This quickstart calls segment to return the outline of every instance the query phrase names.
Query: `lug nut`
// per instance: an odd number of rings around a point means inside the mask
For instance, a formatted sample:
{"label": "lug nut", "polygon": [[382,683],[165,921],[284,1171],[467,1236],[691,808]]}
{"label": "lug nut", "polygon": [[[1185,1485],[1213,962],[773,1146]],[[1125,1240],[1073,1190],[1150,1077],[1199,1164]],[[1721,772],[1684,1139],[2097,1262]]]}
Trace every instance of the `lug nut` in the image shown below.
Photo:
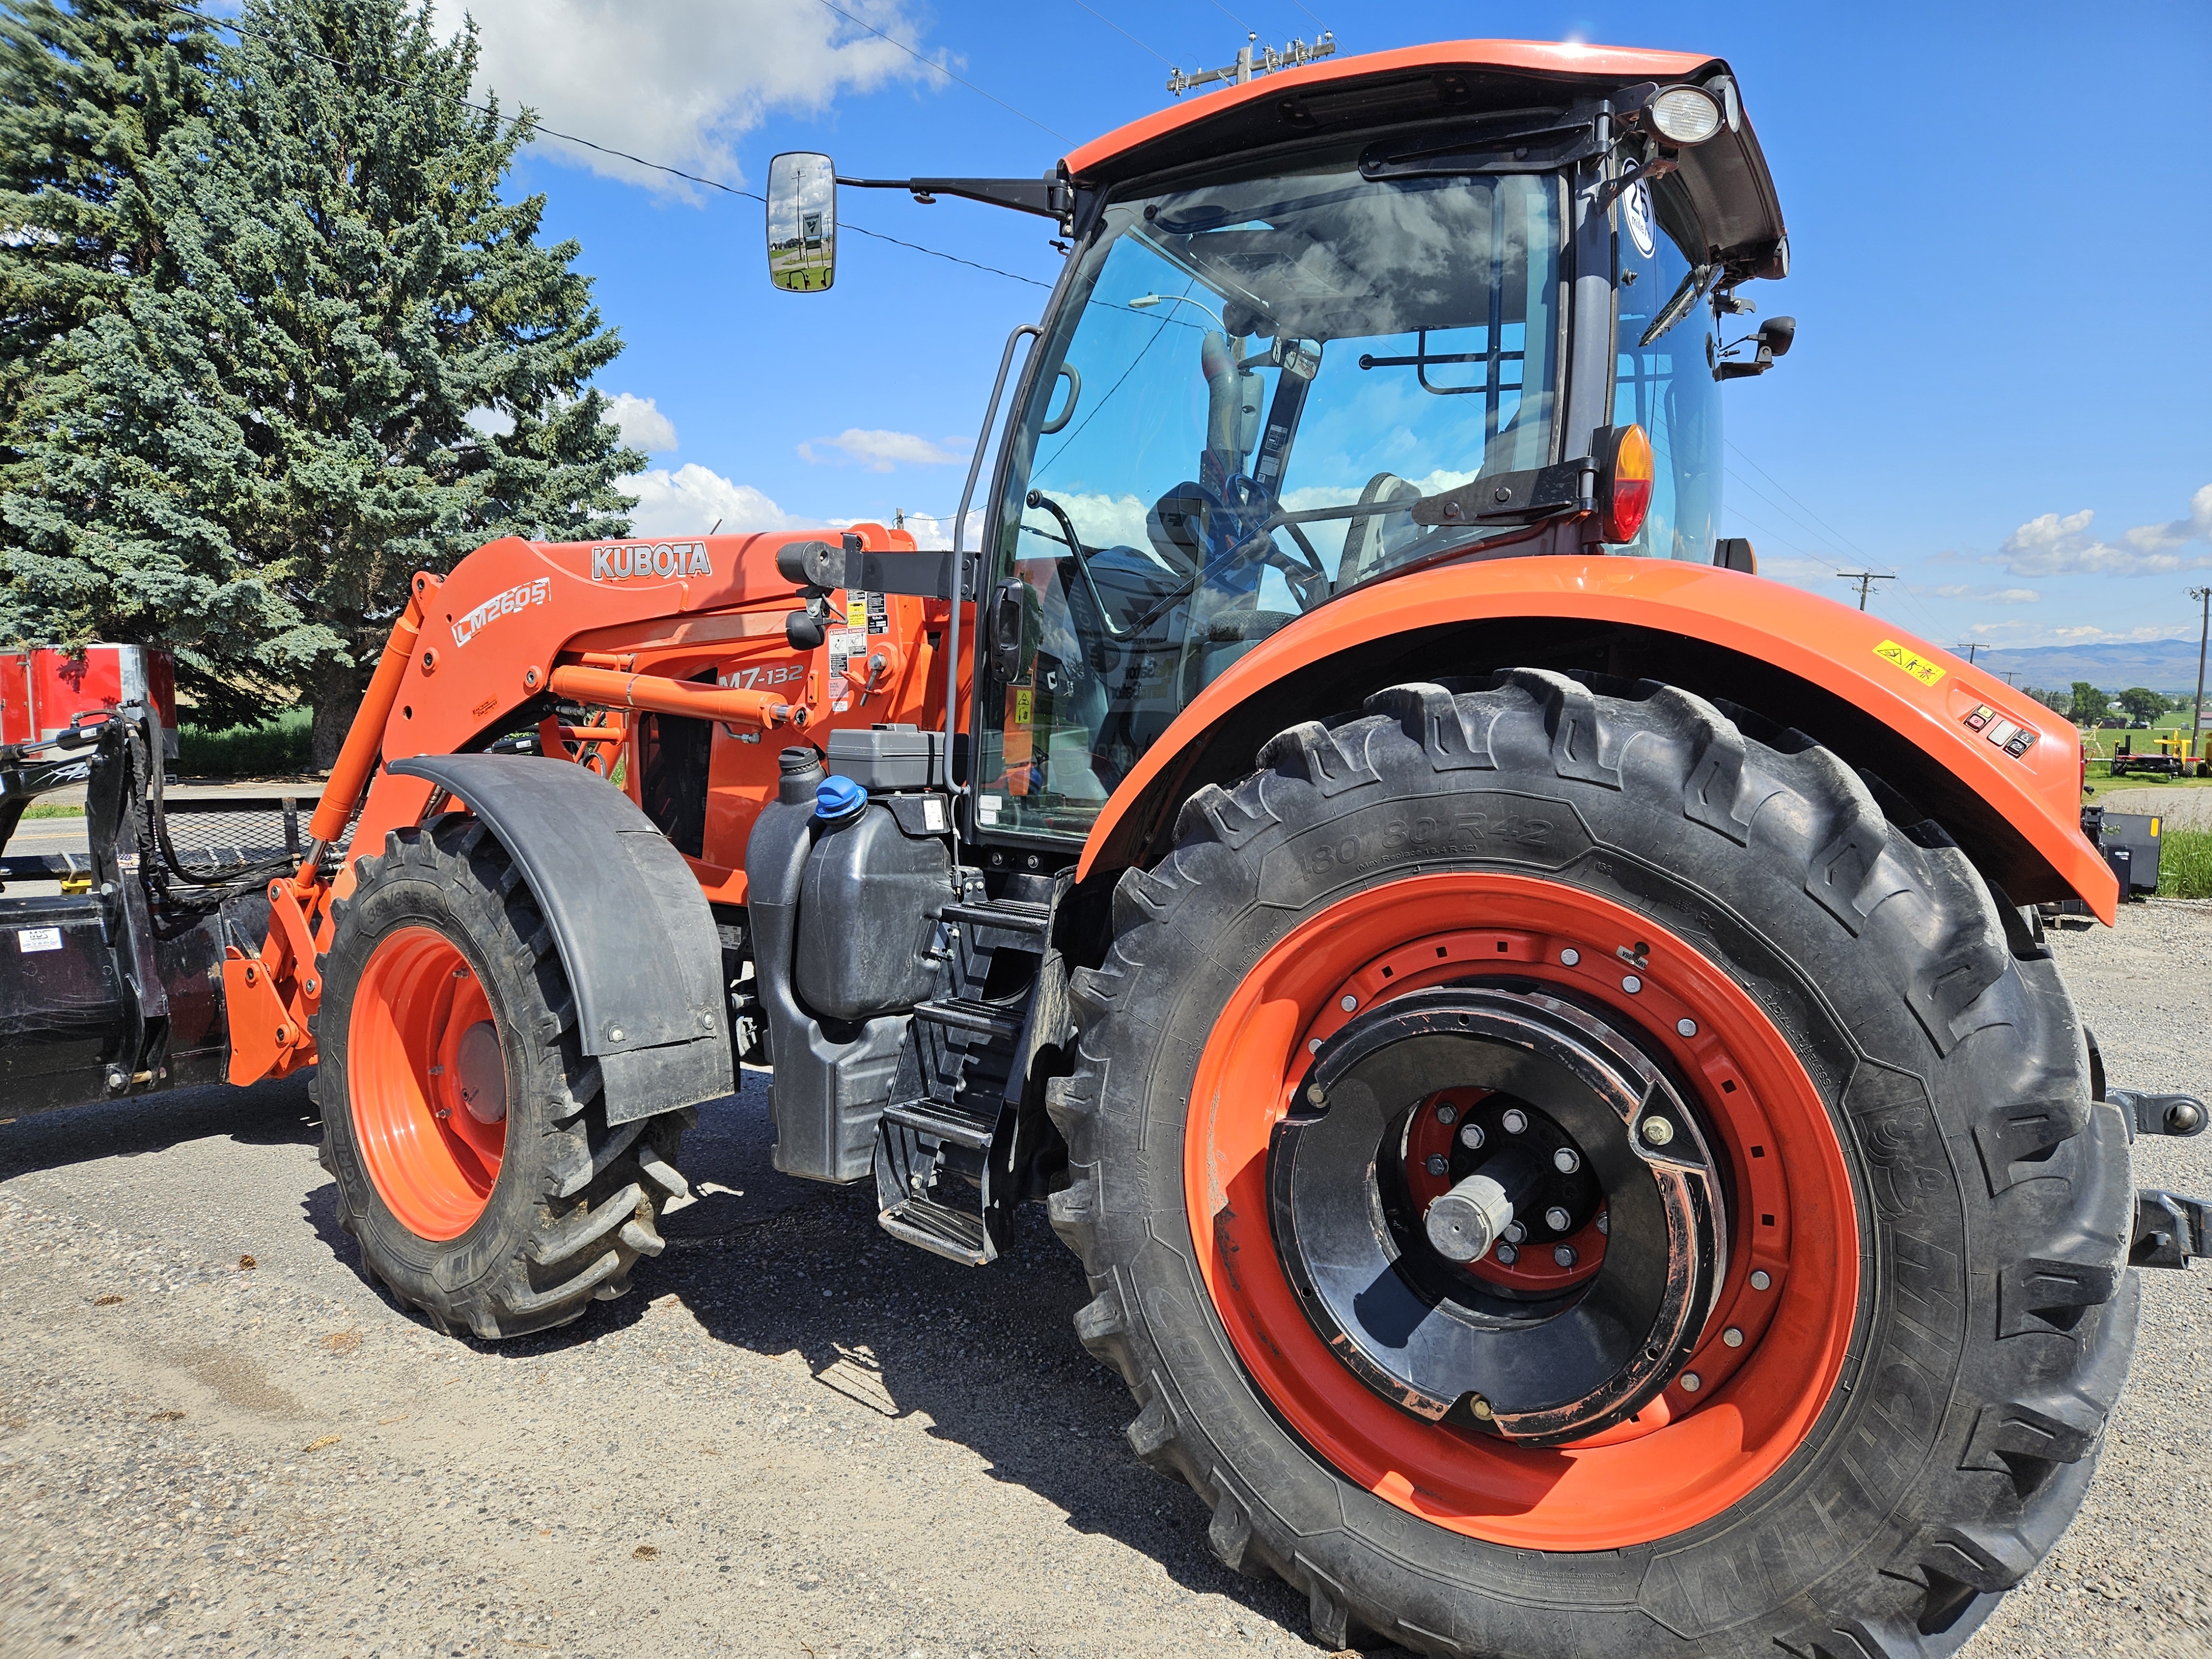
{"label": "lug nut", "polygon": [[1449,1165],[1447,1159],[1443,1154],[1430,1154],[1425,1161],[1425,1166],[1428,1173],[1434,1176],[1442,1176],[1447,1173]]}
{"label": "lug nut", "polygon": [[1685,1372],[1680,1379],[1680,1385],[1685,1392],[1694,1393],[1702,1387],[1702,1380],[1696,1372]]}
{"label": "lug nut", "polygon": [[1517,1249],[1511,1243],[1500,1243],[1495,1249],[1495,1258],[1502,1265],[1511,1267],[1517,1261]]}
{"label": "lug nut", "polygon": [[1470,1121],[1461,1127],[1458,1138],[1462,1145],[1471,1150],[1479,1149],[1485,1144],[1486,1137],[1484,1130],[1479,1123]]}
{"label": "lug nut", "polygon": [[1502,1127],[1507,1133],[1517,1135],[1524,1132],[1528,1125],[1526,1114],[1517,1109],[1509,1109],[1504,1114],[1501,1120]]}
{"label": "lug nut", "polygon": [[1553,1165],[1561,1174],[1574,1174],[1581,1166],[1581,1159],[1577,1152],[1571,1148],[1562,1147],[1555,1151],[1553,1158]]}
{"label": "lug nut", "polygon": [[1741,1347],[1745,1340],[1742,1331],[1737,1328],[1731,1327],[1725,1329],[1723,1334],[1723,1340],[1725,1346],[1731,1348]]}
{"label": "lug nut", "polygon": [[1563,1268],[1570,1268],[1577,1265],[1577,1253],[1571,1245],[1561,1244],[1555,1247],[1553,1254],[1555,1264]]}
{"label": "lug nut", "polygon": [[1609,1213],[1602,1212],[1597,1216],[1595,1225],[1601,1236],[1609,1236]]}
{"label": "lug nut", "polygon": [[1522,1224],[1516,1220],[1508,1224],[1504,1230],[1504,1236],[1509,1243],[1516,1245],[1523,1242],[1526,1237],[1526,1230]]}
{"label": "lug nut", "polygon": [[1544,1218],[1548,1228],[1555,1233],[1563,1233],[1568,1231],[1571,1222],[1570,1212],[1564,1206],[1553,1206],[1546,1210]]}
{"label": "lug nut", "polygon": [[1457,1119],[1457,1109],[1449,1102],[1439,1103],[1435,1109],[1435,1118],[1440,1124],[1449,1125]]}
{"label": "lug nut", "polygon": [[1663,1146],[1670,1143],[1674,1135],[1674,1127],[1668,1119],[1656,1116],[1645,1119],[1640,1132],[1646,1143],[1654,1146]]}
{"label": "lug nut", "polygon": [[1755,1270],[1750,1274],[1749,1282],[1753,1290],[1763,1291],[1770,1288],[1771,1282],[1771,1276],[1764,1270]]}
{"label": "lug nut", "polygon": [[1325,1090],[1319,1083],[1310,1085],[1307,1093],[1307,1098],[1311,1104],[1316,1107],[1326,1106],[1327,1099]]}

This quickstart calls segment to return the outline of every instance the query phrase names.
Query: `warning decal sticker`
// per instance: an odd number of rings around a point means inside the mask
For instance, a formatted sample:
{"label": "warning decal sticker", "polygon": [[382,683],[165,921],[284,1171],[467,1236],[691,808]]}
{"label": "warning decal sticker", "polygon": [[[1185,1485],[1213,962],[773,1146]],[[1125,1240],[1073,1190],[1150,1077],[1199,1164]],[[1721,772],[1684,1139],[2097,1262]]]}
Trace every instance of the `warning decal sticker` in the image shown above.
{"label": "warning decal sticker", "polygon": [[1945,678],[1948,671],[1929,659],[1919,655],[1895,641],[1885,639],[1873,648],[1875,655],[1901,669],[1926,685],[1933,686]]}

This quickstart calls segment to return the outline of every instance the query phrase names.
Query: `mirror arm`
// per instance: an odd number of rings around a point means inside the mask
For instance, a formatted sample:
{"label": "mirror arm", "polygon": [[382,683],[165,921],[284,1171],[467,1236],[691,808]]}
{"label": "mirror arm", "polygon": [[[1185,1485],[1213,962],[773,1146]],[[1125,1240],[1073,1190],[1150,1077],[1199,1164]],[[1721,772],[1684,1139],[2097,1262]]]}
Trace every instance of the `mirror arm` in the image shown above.
{"label": "mirror arm", "polygon": [[948,195],[1054,219],[1066,230],[1073,220],[1073,191],[1056,176],[1036,179],[971,178],[917,178],[901,180],[839,177],[837,184],[857,188],[904,190],[921,199]]}

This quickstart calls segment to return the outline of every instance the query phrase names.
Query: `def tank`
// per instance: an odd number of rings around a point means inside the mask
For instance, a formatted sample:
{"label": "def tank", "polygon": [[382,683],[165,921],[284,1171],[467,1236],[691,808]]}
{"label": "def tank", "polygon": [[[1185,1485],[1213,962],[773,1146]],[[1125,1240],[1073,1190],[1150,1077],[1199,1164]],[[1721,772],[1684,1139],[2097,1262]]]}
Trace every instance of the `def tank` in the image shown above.
{"label": "def tank", "polygon": [[814,750],[786,750],[778,795],[757,818],[747,848],[748,914],[770,1063],[777,1170],[819,1180],[851,1182],[872,1174],[877,1120],[888,1100],[911,1007],[934,988],[930,948],[940,908],[952,896],[943,797],[905,795],[875,803],[849,778],[827,778]]}

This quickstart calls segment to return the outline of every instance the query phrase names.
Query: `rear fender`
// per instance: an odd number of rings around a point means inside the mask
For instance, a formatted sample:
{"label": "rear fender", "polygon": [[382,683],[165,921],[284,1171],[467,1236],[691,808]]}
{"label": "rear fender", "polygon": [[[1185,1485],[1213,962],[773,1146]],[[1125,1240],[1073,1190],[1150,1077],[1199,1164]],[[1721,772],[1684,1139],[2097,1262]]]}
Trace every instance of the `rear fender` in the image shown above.
{"label": "rear fender", "polygon": [[479,754],[415,757],[393,763],[389,773],[427,781],[461,799],[514,859],[550,926],[574,996],[582,1050],[600,1064],[610,1125],[715,1099],[734,1087],[720,939],[707,901],[684,858],[628,796],[580,765],[548,758]]}
{"label": "rear fender", "polygon": [[[1115,792],[1085,844],[1079,878],[1150,863],[1169,849],[1180,804],[1204,783],[1228,784],[1250,772],[1259,747],[1285,726],[1358,708],[1373,690],[1402,681],[1467,678],[1510,665],[1574,669],[1666,682],[1800,730],[1882,781],[1943,827],[2014,902],[2079,898],[2107,923],[2114,919],[2118,884],[2080,828],[2080,739],[2070,722],[1993,676],[1880,619],[1778,582],[1716,567],[1617,556],[1547,556],[1469,563],[1383,581],[1327,604],[1239,659],[1182,712]],[[1999,720],[2033,736],[2023,754],[1989,739]]]}

